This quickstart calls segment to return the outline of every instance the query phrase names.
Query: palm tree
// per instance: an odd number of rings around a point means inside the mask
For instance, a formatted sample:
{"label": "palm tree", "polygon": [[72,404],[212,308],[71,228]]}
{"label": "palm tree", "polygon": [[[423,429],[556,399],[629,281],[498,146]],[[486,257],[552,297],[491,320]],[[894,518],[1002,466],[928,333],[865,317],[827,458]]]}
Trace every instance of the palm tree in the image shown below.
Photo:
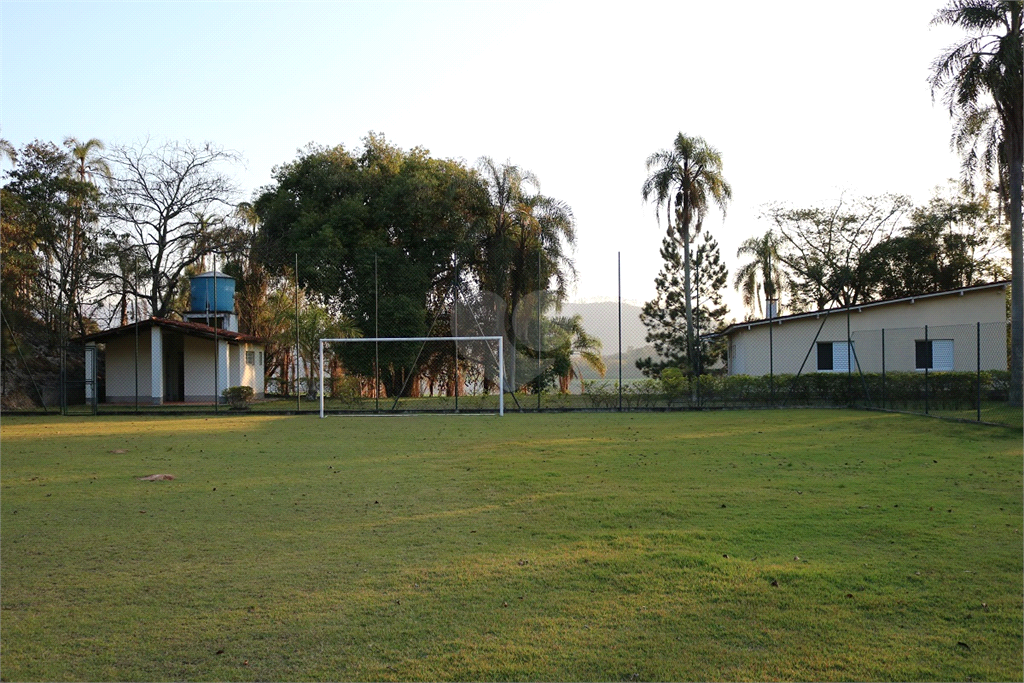
{"label": "palm tree", "polygon": [[565,248],[575,246],[575,220],[571,209],[565,202],[538,194],[521,197],[515,208],[512,248],[511,289],[509,293],[510,310],[514,310],[523,296],[532,291],[546,291],[551,280],[555,281],[554,297],[556,301],[564,300],[571,280],[575,275],[574,263]]}
{"label": "palm tree", "polygon": [[105,144],[95,137],[83,143],[73,137],[65,137],[64,144],[69,151],[74,162],[74,173],[81,182],[95,182],[96,175],[100,176],[105,180],[111,178],[111,170],[109,165],[99,152],[105,151]]}
{"label": "palm tree", "polygon": [[265,265],[261,252],[266,251],[263,235],[260,230],[260,220],[252,205],[247,202],[241,202],[235,207],[234,218],[237,223],[236,247],[226,271],[236,279],[236,305],[242,332],[248,332],[250,321],[256,321],[260,311],[265,305],[271,283],[271,276]]}
{"label": "palm tree", "polygon": [[[111,175],[110,167],[100,154],[105,148],[104,143],[95,137],[83,143],[71,136],[65,138],[64,145],[70,152],[72,163],[67,170],[70,176],[84,185],[88,183],[95,186],[97,174],[107,181]],[[77,300],[80,295],[83,263],[86,257],[86,245],[88,241],[84,231],[84,208],[80,199],[74,199],[75,216],[72,236],[71,263],[70,270],[72,281],[69,285],[68,307],[73,311],[78,323],[80,333],[84,333],[84,322]]]}
{"label": "palm tree", "polygon": [[[530,292],[545,292],[554,280],[554,300],[559,301],[565,298],[569,283],[576,274],[569,251],[575,246],[575,220],[570,207],[564,202],[541,194],[539,181],[533,174],[507,162],[499,165],[489,158],[483,156],[476,165],[488,190],[490,209],[489,225],[478,249],[477,275],[481,289],[499,295],[492,303],[504,302],[504,332],[515,329],[514,316],[524,315],[519,306],[532,299]],[[517,358],[515,345],[509,345],[506,350],[509,355],[507,370],[510,377],[517,378]],[[524,338],[520,335],[518,339],[528,345],[534,337]],[[499,312],[494,310],[487,313],[497,319]]]}
{"label": "palm tree", "polygon": [[[299,356],[307,370],[307,393],[312,393],[312,389],[319,384],[319,339],[324,338],[353,338],[363,336],[354,321],[344,316],[334,316],[325,308],[316,304],[310,304],[305,307],[299,316],[298,324],[299,330]],[[329,346],[325,351],[325,355],[332,352]]]}
{"label": "palm tree", "polygon": [[[932,92],[944,90],[944,100],[954,121],[953,143],[964,156],[965,181],[969,184],[974,173],[980,170],[990,179],[994,174],[999,180],[1000,194],[1009,218],[1011,241],[1011,402],[1020,405],[1024,386],[1024,238],[1022,234],[1022,195],[1024,152],[1024,39],[1022,35],[1024,4],[1021,0],[954,0],[934,16],[932,24],[957,26],[972,34],[966,41],[951,47],[933,61],[931,78]],[[977,148],[979,144],[983,146],[980,169]]]}
{"label": "palm tree", "polygon": [[11,163],[15,163],[17,160],[17,153],[13,145],[5,138],[0,138],[0,158],[7,158]]}
{"label": "palm tree", "polygon": [[753,259],[739,268],[734,277],[734,287],[741,291],[744,304],[752,314],[758,312],[764,314],[759,295],[763,288],[766,301],[778,303],[780,294],[788,283],[788,277],[781,267],[782,263],[779,254],[779,241],[774,232],[768,231],[761,237],[751,237],[744,241],[737,250],[737,257],[749,256]]}
{"label": "palm tree", "polygon": [[732,194],[730,185],[723,178],[721,154],[701,137],[692,137],[679,133],[676,137],[672,148],[654,153],[646,161],[648,176],[641,189],[644,202],[653,199],[657,207],[660,223],[660,209],[664,207],[669,237],[677,239],[684,255],[684,288],[687,328],[685,333],[689,358],[696,357],[692,307],[690,242],[700,231],[711,201],[724,213]]}
{"label": "palm tree", "polygon": [[601,355],[602,343],[598,338],[588,334],[583,326],[582,316],[578,314],[570,317],[556,317],[551,320],[551,329],[559,341],[556,346],[554,368],[559,377],[559,391],[567,394],[570,381],[577,377],[580,381],[581,394],[585,391],[581,365],[586,365],[598,372],[602,378],[606,374],[606,366]]}
{"label": "palm tree", "polygon": [[483,288],[504,297],[508,296],[509,282],[508,263],[512,256],[511,246],[509,241],[510,235],[514,230],[519,207],[525,197],[530,195],[530,189],[539,190],[539,183],[533,174],[508,162],[498,165],[490,157],[483,157],[477,161],[477,167],[488,190],[491,218],[481,249],[480,277]]}

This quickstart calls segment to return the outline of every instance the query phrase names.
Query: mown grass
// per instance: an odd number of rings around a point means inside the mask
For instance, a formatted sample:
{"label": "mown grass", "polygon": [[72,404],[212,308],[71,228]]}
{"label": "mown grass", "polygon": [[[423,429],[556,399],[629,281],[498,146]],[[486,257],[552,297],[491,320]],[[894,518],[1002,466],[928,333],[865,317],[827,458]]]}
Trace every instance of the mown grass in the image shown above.
{"label": "mown grass", "polygon": [[[309,416],[6,418],[2,426],[0,570],[0,675],[5,680],[771,680],[1022,680],[1022,465],[1020,431],[877,413],[811,410],[701,413],[313,418]],[[140,482],[136,476],[173,473],[171,482]]]}

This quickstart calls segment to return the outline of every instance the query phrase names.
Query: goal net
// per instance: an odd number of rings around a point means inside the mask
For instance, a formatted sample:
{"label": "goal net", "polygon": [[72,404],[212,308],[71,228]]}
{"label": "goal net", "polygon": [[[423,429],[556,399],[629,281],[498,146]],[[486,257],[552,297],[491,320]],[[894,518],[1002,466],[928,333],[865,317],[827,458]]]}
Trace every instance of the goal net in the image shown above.
{"label": "goal net", "polygon": [[379,412],[463,412],[504,414],[505,372],[503,337],[497,336],[450,336],[446,337],[324,338],[319,339],[319,389],[320,415]]}

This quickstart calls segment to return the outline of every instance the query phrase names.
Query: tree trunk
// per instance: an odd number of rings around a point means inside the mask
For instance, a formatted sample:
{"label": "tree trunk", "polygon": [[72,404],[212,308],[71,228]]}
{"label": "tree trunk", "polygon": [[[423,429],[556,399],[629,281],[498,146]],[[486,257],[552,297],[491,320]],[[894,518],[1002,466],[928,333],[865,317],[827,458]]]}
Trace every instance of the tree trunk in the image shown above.
{"label": "tree trunk", "polygon": [[127,326],[128,322],[127,307],[127,291],[123,286],[119,305],[120,309],[120,326]]}
{"label": "tree trunk", "polygon": [[1022,239],[1022,175],[1022,163],[1020,151],[1018,149],[1012,158],[1009,171],[1010,195],[1011,265],[1012,270],[1011,281],[1011,380],[1009,398],[1012,405],[1020,406],[1024,397],[1024,239]]}
{"label": "tree trunk", "polygon": [[682,237],[684,276],[684,287],[686,330],[687,359],[691,372],[695,365],[692,301],[691,288],[691,266],[689,250],[689,228],[688,221],[684,221],[681,232]]}
{"label": "tree trunk", "polygon": [[281,363],[281,378],[282,376],[281,388],[282,392],[285,397],[290,396],[290,383],[289,379],[290,359],[290,353],[285,351]]}

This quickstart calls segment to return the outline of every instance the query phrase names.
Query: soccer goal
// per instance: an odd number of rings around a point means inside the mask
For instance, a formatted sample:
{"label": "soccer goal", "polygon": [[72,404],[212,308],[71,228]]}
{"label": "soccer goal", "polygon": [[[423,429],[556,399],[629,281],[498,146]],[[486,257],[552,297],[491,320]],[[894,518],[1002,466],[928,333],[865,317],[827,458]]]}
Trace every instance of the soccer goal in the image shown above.
{"label": "soccer goal", "polygon": [[[328,394],[334,402],[346,399],[361,406],[373,399],[375,412],[379,412],[382,395],[385,403],[392,401],[392,410],[406,395],[425,396],[429,390],[429,398],[423,398],[421,405],[438,405],[443,410],[459,410],[459,398],[463,397],[463,406],[470,410],[480,405],[480,396],[492,396],[491,391],[497,388],[497,410],[499,417],[504,415],[505,372],[504,339],[500,336],[450,336],[435,337],[320,338],[319,343],[319,388],[320,418],[325,417]],[[341,384],[332,374],[328,363],[343,365],[348,372]],[[492,402],[488,411],[494,411]]]}

